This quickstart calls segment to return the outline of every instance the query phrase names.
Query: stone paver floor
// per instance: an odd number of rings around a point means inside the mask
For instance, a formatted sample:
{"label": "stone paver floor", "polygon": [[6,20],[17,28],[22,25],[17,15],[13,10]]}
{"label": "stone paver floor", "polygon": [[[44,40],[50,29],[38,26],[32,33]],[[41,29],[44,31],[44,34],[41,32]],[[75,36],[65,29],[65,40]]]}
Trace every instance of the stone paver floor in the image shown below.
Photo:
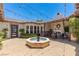
{"label": "stone paver floor", "polygon": [[60,40],[62,39],[52,40],[50,41],[50,45],[49,46],[42,49],[29,48],[29,47],[24,44],[26,44],[26,40],[25,39],[13,38],[15,39],[11,39],[3,41],[3,46],[1,50],[0,51],[0,55],[3,56],[72,56],[79,55],[79,53],[78,55],[79,49],[78,51],[79,47],[78,49],[79,45],[75,43],[67,41],[68,40]]}

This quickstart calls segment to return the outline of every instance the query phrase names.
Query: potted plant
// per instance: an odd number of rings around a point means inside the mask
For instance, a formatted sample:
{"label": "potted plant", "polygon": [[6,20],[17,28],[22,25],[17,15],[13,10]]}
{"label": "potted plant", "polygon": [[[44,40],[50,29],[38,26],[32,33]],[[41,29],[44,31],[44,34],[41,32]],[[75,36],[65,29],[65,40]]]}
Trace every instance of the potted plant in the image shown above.
{"label": "potted plant", "polygon": [[3,38],[6,38],[7,37],[7,33],[8,29],[6,28],[5,27],[2,31],[4,34]]}
{"label": "potted plant", "polygon": [[24,29],[20,29],[19,31],[20,33],[20,37],[23,38],[25,37],[25,30]]}

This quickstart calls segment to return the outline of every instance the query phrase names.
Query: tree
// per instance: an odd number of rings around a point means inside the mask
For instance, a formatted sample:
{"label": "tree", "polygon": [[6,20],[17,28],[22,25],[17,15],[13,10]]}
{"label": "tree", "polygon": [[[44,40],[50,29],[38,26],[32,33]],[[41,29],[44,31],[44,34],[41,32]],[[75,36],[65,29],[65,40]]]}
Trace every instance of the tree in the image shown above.
{"label": "tree", "polygon": [[74,16],[72,17],[70,17],[69,20],[70,29],[71,33],[75,36],[77,40],[76,40],[79,44],[79,18]]}

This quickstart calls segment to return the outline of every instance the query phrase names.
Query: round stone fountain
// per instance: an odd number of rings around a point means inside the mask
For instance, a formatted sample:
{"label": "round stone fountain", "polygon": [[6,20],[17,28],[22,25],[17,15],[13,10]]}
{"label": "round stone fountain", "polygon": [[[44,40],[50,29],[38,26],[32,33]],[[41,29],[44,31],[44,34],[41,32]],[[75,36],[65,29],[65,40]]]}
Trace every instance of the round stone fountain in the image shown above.
{"label": "round stone fountain", "polygon": [[47,47],[49,45],[49,41],[50,41],[48,38],[44,37],[40,37],[40,34],[37,34],[37,37],[28,38],[26,41],[26,44],[30,47],[36,48],[40,48]]}

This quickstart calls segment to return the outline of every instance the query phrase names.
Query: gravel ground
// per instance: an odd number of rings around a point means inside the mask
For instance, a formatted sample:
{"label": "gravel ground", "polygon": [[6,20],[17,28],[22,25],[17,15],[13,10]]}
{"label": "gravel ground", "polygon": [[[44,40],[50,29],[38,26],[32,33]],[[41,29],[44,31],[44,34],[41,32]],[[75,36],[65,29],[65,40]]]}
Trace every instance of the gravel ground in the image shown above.
{"label": "gravel ground", "polygon": [[65,40],[58,39],[56,40],[50,40],[50,45],[47,47],[38,49],[36,48],[29,48],[29,47],[24,44],[26,44],[26,40],[25,39],[16,38],[12,39],[9,39],[2,42],[3,44],[2,49],[0,51],[0,56],[72,56],[79,55],[78,51],[79,53],[79,45],[73,42],[72,42]]}

